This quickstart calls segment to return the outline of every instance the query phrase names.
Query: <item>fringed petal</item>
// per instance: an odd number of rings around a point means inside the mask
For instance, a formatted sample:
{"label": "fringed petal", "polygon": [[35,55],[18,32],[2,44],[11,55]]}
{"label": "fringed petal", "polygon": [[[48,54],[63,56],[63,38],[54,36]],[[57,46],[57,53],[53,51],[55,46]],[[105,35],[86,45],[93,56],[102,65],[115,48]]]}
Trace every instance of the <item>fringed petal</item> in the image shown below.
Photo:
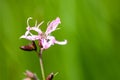
{"label": "fringed petal", "polygon": [[47,28],[46,32],[45,32],[47,35],[56,30],[57,26],[61,23],[60,20],[60,18],[58,17],[50,23]]}
{"label": "fringed petal", "polygon": [[23,35],[19,38],[23,38],[31,41],[39,40],[41,38],[37,35],[27,36]]}
{"label": "fringed petal", "polygon": [[63,40],[65,41],[55,41],[56,44],[63,45],[67,44],[67,40]]}

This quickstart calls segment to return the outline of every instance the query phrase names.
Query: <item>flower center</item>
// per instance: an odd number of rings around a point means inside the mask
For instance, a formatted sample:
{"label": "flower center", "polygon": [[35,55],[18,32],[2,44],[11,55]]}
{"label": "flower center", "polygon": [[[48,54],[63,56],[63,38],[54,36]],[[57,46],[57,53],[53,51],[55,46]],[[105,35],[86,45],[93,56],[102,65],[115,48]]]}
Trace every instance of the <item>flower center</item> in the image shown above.
{"label": "flower center", "polygon": [[47,37],[45,33],[41,33],[43,34],[40,34],[41,38],[43,39],[47,39]]}
{"label": "flower center", "polygon": [[42,33],[41,35],[40,33],[41,39],[45,39],[47,43],[48,42],[50,41],[50,39],[48,39],[46,34],[44,33]]}

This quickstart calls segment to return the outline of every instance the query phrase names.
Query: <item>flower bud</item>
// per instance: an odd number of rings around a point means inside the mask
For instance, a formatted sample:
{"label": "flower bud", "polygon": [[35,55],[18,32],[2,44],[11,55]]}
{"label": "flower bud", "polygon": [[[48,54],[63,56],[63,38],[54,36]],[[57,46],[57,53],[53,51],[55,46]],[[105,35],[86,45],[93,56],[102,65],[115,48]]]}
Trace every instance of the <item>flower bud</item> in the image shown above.
{"label": "flower bud", "polygon": [[37,48],[36,45],[34,41],[32,41],[32,43],[28,45],[22,46],[19,48],[26,51],[31,51],[35,50],[36,52]]}
{"label": "flower bud", "polygon": [[54,76],[54,75],[55,74],[51,73],[47,76],[46,80],[52,80]]}
{"label": "flower bud", "polygon": [[23,79],[25,80],[38,80],[37,76],[33,73],[32,72],[27,70],[25,73],[26,77],[26,78]]}
{"label": "flower bud", "polygon": [[34,77],[34,74],[31,72],[27,70],[25,74],[27,77],[32,78]]}

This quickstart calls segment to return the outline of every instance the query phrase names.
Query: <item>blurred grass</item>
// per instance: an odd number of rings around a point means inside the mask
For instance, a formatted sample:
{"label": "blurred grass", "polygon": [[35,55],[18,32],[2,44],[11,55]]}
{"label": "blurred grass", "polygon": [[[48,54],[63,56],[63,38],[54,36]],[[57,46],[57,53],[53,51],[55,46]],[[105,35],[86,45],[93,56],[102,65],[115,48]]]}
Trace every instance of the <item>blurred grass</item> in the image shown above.
{"label": "blurred grass", "polygon": [[45,30],[47,22],[52,20],[59,16],[61,19],[62,24],[58,25],[61,29],[52,33],[55,35],[58,40],[62,40],[66,39],[68,40],[68,44],[64,46],[55,45],[53,46],[49,49],[44,52],[43,56],[44,60],[44,64],[46,75],[52,72],[59,72],[59,73],[55,78],[54,80],[120,80],[120,5],[120,1],[118,0],[62,0],[36,0],[32,1],[26,0],[27,1],[15,0],[0,0],[0,55],[0,80],[20,80],[24,78],[23,71],[24,73],[26,69],[37,73],[38,77],[41,78],[41,73],[39,67],[39,61],[37,57],[34,53],[35,52],[26,52],[19,50],[19,46],[29,43],[29,41],[23,39],[19,39],[19,37],[23,34],[24,34],[26,26],[26,21],[29,16],[33,17],[33,20],[31,20],[31,25],[34,25],[34,21],[37,19],[40,22],[44,20],[45,22],[43,25],[42,29]]}

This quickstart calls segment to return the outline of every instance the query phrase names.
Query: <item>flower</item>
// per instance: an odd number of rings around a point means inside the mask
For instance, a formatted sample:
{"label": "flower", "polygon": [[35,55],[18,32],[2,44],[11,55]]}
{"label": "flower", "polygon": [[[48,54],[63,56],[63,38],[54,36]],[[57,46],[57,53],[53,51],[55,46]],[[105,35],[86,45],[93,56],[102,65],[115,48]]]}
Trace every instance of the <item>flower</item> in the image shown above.
{"label": "flower", "polygon": [[[22,38],[32,41],[38,40],[39,41],[39,45],[40,45],[42,49],[48,49],[50,46],[55,44],[64,45],[67,43],[67,40],[61,41],[57,41],[54,36],[49,35],[58,28],[57,27],[61,22],[60,23],[60,19],[58,16],[56,19],[49,23],[47,28],[45,32],[43,32],[40,28],[39,30],[39,25],[40,27],[43,23],[42,21],[41,23],[37,25],[37,21],[36,20],[35,26],[31,27],[29,25],[29,20],[33,18],[29,17],[27,20],[27,29],[26,27],[27,30],[24,35],[23,35],[19,38]],[[30,32],[32,30],[38,33],[39,34],[35,35]]]}
{"label": "flower", "polygon": [[31,72],[32,71],[27,70],[25,73],[26,78],[22,79],[25,80],[38,80],[37,76],[35,76],[37,75]]}

